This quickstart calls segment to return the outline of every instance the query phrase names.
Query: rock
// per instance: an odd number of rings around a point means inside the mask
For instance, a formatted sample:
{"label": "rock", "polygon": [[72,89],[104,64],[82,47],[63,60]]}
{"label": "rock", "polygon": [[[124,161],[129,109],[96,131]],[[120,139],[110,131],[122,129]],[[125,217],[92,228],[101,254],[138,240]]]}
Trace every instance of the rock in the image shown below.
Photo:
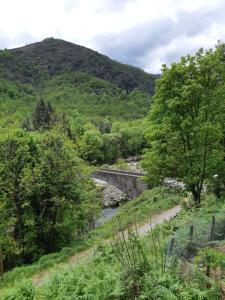
{"label": "rock", "polygon": [[128,200],[127,195],[120,190],[116,187],[104,181],[97,179],[94,178],[95,183],[99,186],[102,192],[103,199],[103,203],[104,207],[113,207],[117,206],[121,203]]}
{"label": "rock", "polygon": [[141,160],[141,156],[132,156],[125,159],[125,160],[127,163],[136,162]]}
{"label": "rock", "polygon": [[164,183],[165,186],[177,189],[181,189],[184,190],[185,188],[185,184],[176,180],[177,179],[171,178],[165,178],[163,183]]}
{"label": "rock", "polygon": [[122,202],[127,201],[128,199],[125,193],[124,193],[120,190],[114,186],[109,184],[104,190],[103,188],[103,192],[104,206],[107,207],[113,207],[118,205]]}
{"label": "rock", "polygon": [[127,164],[129,168],[130,171],[133,172],[141,173],[145,173],[144,171],[140,166],[138,162],[128,162]]}

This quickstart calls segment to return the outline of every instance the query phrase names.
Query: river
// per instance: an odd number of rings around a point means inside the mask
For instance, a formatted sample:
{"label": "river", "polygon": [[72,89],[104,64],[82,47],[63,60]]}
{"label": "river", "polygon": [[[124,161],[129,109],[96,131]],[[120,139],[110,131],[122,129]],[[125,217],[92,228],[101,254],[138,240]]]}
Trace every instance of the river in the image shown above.
{"label": "river", "polygon": [[107,207],[109,208],[103,208],[102,210],[102,214],[100,218],[95,222],[95,227],[97,227],[103,224],[117,214],[117,213],[119,209],[119,207],[111,207],[113,208]]}

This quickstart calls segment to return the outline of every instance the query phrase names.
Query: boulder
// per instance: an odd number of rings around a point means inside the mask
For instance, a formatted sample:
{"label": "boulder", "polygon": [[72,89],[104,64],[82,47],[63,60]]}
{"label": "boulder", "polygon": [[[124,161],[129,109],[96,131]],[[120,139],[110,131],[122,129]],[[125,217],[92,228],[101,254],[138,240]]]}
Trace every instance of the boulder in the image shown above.
{"label": "boulder", "polygon": [[104,181],[97,179],[94,178],[93,180],[95,181],[96,185],[100,188],[102,193],[103,203],[104,207],[114,207],[119,205],[119,204],[128,200],[127,195],[116,187]]}

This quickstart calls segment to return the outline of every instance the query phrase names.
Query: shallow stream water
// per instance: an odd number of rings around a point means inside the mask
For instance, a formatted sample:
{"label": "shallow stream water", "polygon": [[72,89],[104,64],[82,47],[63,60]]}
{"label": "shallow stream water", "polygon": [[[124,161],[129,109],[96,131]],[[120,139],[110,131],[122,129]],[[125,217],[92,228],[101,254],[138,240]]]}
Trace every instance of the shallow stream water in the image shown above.
{"label": "shallow stream water", "polygon": [[115,215],[117,214],[119,207],[114,207],[110,208],[103,208],[102,210],[102,214],[100,218],[96,221],[95,226],[96,227],[97,227],[103,224],[110,219]]}

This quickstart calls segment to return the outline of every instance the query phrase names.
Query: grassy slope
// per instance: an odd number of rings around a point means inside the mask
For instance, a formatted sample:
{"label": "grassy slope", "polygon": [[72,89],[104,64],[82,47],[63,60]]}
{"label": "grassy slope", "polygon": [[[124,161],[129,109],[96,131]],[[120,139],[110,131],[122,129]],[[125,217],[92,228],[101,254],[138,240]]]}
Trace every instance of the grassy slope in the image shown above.
{"label": "grassy slope", "polygon": [[[26,298],[35,300],[48,299],[72,299],[73,295],[80,295],[81,299],[116,299],[123,294],[122,277],[121,269],[110,247],[106,245],[106,248],[99,248],[94,257],[88,261],[80,262],[76,267],[69,270],[65,269],[55,273],[51,280],[41,287],[35,287],[27,281],[19,285],[9,293],[13,297],[8,299],[19,299],[19,295],[26,293],[30,295],[34,295],[34,298]],[[209,221],[212,215],[219,215],[225,208],[224,202],[218,202],[212,197],[208,197],[201,209],[194,211],[184,211],[176,218],[159,226],[154,230],[167,239],[175,232],[177,237],[187,227],[193,223],[201,225]],[[144,210],[148,210],[149,214],[157,212],[160,206],[165,207],[165,201],[169,198],[164,198],[165,196],[175,200],[177,203],[177,194],[173,195],[161,189],[157,189],[149,192],[151,199],[152,194],[160,198],[160,200],[154,200],[155,205],[158,201],[158,205],[151,206],[146,204],[145,197],[147,196],[147,192],[143,198],[143,207],[140,198],[123,206],[120,212],[120,216],[126,218],[125,212],[131,211],[137,213],[137,218],[140,219],[144,216],[149,216]],[[151,269],[155,269],[159,266],[154,264],[154,258],[151,254],[153,250],[151,234],[143,238],[143,244],[151,262],[152,262]],[[138,202],[141,208],[139,213],[137,207]],[[183,287],[189,289],[188,283]],[[128,217],[125,223],[130,224],[127,220],[132,218]],[[108,223],[105,227],[111,227]],[[166,282],[167,286],[170,283]],[[1,299],[7,299],[3,297]]]}
{"label": "grassy slope", "polygon": [[31,276],[44,270],[57,268],[57,265],[65,261],[76,252],[82,251],[94,245],[100,244],[112,235],[114,224],[118,222],[118,217],[122,222],[124,229],[136,224],[134,222],[143,223],[153,215],[162,210],[170,208],[180,202],[181,197],[179,194],[164,188],[155,188],[155,189],[144,192],[140,197],[121,206],[118,216],[111,219],[101,227],[98,228],[93,231],[82,241],[76,242],[69,248],[65,248],[60,252],[47,255],[42,257],[38,262],[33,264],[30,266],[19,267],[9,272],[5,273],[0,285],[2,294],[4,291],[8,293],[8,287],[16,286],[24,279],[31,278]]}

